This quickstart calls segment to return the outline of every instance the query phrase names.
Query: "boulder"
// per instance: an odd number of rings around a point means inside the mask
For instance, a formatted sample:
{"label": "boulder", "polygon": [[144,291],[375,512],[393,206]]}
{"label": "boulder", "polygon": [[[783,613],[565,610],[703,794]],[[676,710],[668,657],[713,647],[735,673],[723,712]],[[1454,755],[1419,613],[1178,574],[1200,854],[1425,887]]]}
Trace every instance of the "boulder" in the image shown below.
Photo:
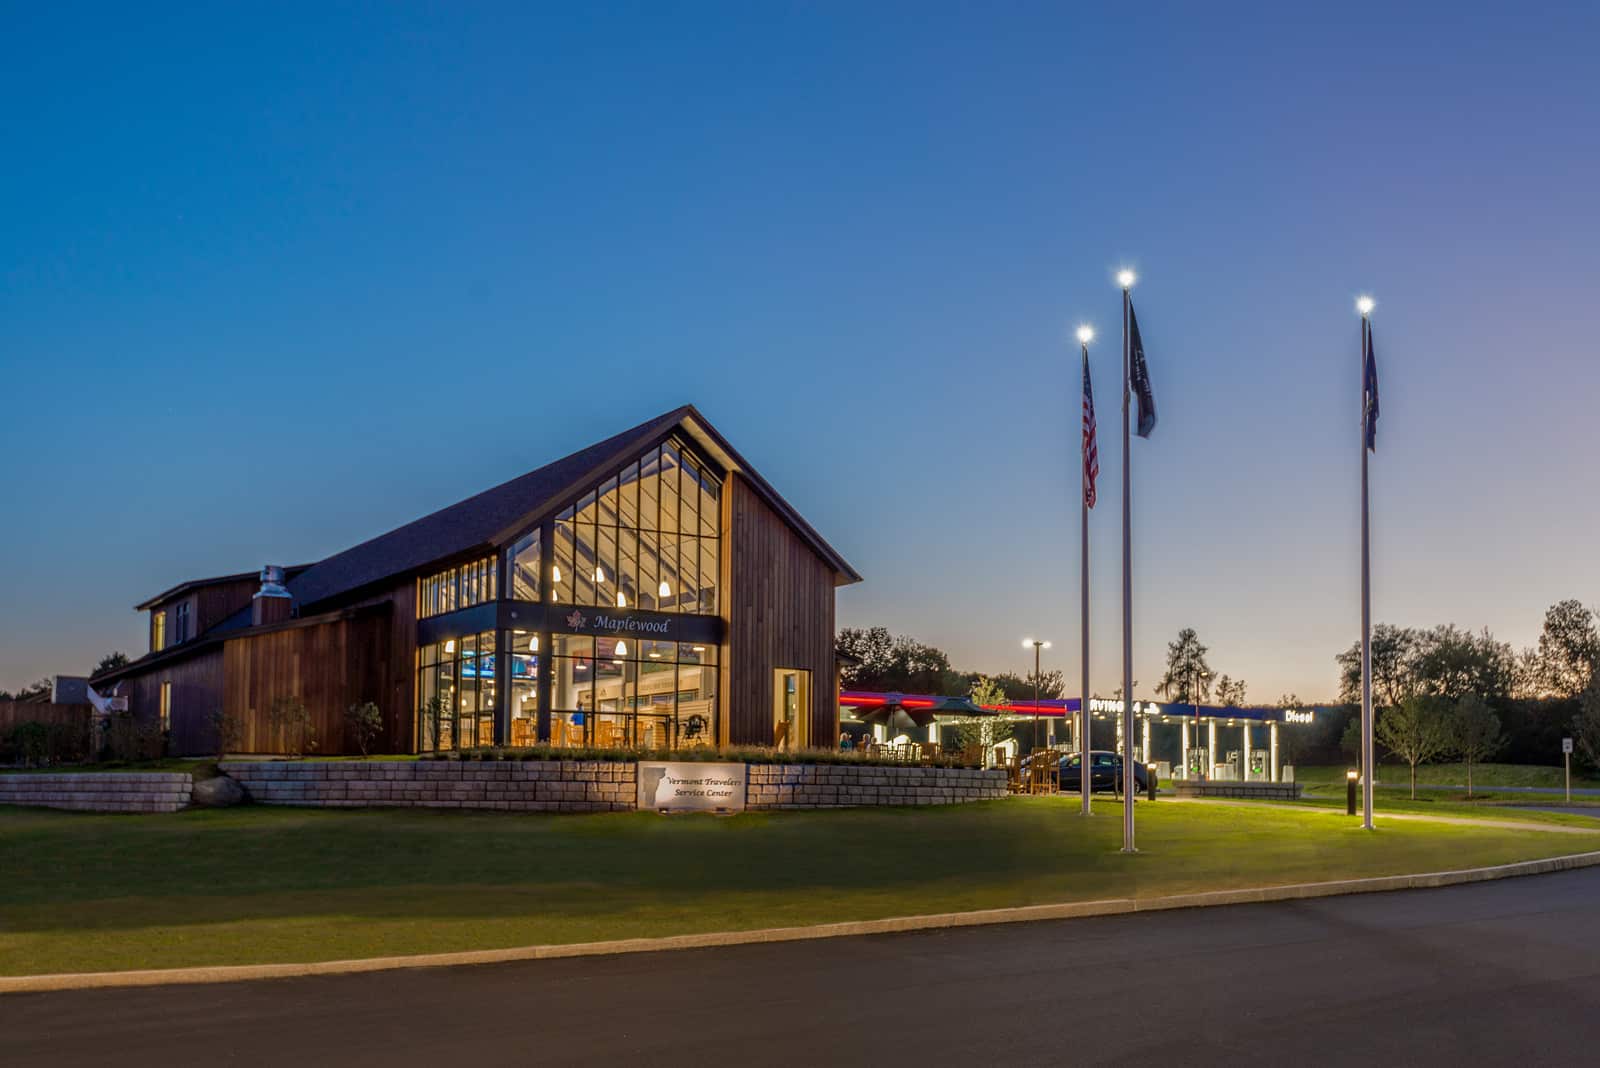
{"label": "boulder", "polygon": [[243,803],[246,799],[245,791],[237,781],[226,775],[219,775],[212,778],[197,781],[193,783],[191,800],[192,804],[207,807],[225,807]]}

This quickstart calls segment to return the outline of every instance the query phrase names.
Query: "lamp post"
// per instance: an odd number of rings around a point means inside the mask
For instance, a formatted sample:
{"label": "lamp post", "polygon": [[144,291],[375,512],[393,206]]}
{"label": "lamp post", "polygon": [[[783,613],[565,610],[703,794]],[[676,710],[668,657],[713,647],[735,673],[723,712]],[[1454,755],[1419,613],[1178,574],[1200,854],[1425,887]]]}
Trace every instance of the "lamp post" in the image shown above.
{"label": "lamp post", "polygon": [[1051,647],[1049,641],[1034,639],[1023,639],[1023,648],[1031,647],[1035,653],[1034,690],[1033,724],[1032,737],[1033,749],[1038,747],[1039,706],[1040,696],[1040,654],[1042,649]]}
{"label": "lamp post", "polygon": [[[1372,431],[1370,402],[1364,402],[1361,432],[1361,487],[1362,499],[1361,522],[1361,605],[1362,623],[1361,650],[1361,752],[1363,829],[1373,830],[1375,769],[1374,716],[1371,688],[1371,624],[1370,565],[1368,441]],[[1370,295],[1358,297],[1356,306],[1361,318],[1363,394],[1365,399],[1367,389],[1367,361],[1371,346],[1370,316],[1376,304]]]}
{"label": "lamp post", "polygon": [[[1090,713],[1089,544],[1089,491],[1091,483],[1091,458],[1090,451],[1093,409],[1088,360],[1088,347],[1094,337],[1094,329],[1087,324],[1078,326],[1076,336],[1081,346],[1084,386],[1085,426],[1083,440],[1084,485],[1080,497],[1081,525],[1081,559],[1080,582],[1081,608],[1081,645],[1080,732],[1078,737],[1081,811],[1087,818],[1091,813],[1091,792],[1088,785],[1091,726]],[[1098,475],[1097,444],[1092,471]]]}

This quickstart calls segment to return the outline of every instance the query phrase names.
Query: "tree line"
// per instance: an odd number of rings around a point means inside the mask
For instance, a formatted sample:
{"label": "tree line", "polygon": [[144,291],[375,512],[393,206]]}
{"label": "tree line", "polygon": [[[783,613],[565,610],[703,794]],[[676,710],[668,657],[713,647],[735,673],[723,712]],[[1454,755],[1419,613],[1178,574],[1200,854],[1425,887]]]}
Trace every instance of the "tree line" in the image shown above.
{"label": "tree line", "polygon": [[[1465,762],[1470,780],[1472,766],[1497,756],[1511,763],[1553,764],[1563,737],[1574,737],[1580,760],[1600,769],[1600,616],[1577,600],[1568,598],[1548,607],[1537,643],[1519,653],[1485,629],[1474,632],[1449,623],[1425,629],[1378,623],[1372,634],[1372,680],[1376,738],[1387,754],[1410,765],[1414,784],[1417,765],[1452,756]],[[945,651],[880,627],[841,630],[836,642],[845,687],[889,692],[971,694],[976,686],[1010,701],[1032,700],[1035,681],[1031,672],[988,674],[954,669]],[[1315,703],[1324,710],[1315,724],[1284,740],[1292,758],[1305,763],[1336,763],[1358,754],[1361,652],[1359,640],[1337,655],[1338,689],[1337,702],[1304,702],[1294,693],[1281,694],[1274,707],[1298,708]],[[1209,650],[1193,628],[1184,628],[1168,646],[1166,669],[1156,689],[1168,702],[1244,706],[1249,688],[1244,678],[1213,672]],[[1038,680],[1040,697],[1059,698],[1067,692],[1062,671],[1042,671]]]}
{"label": "tree line", "polygon": [[[1486,629],[1474,633],[1450,624],[1425,629],[1379,624],[1372,632],[1372,693],[1377,741],[1411,768],[1413,795],[1417,766],[1443,757],[1458,757],[1466,764],[1469,783],[1473,764],[1501,754],[1511,763],[1554,763],[1562,737],[1573,736],[1581,760],[1600,768],[1600,629],[1595,611],[1570,598],[1547,608],[1537,644],[1518,653]],[[1352,756],[1358,747],[1361,676],[1360,642],[1335,657],[1340,670],[1340,699],[1352,713],[1343,736],[1343,750]]]}

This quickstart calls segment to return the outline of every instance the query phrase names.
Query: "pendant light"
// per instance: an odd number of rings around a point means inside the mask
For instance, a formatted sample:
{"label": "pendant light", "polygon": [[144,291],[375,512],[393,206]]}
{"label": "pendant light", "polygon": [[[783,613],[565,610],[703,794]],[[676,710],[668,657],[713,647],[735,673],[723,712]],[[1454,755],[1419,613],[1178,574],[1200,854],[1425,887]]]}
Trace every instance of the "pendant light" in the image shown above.
{"label": "pendant light", "polygon": [[664,579],[660,583],[658,593],[661,598],[669,598],[671,595],[671,588],[669,582]]}

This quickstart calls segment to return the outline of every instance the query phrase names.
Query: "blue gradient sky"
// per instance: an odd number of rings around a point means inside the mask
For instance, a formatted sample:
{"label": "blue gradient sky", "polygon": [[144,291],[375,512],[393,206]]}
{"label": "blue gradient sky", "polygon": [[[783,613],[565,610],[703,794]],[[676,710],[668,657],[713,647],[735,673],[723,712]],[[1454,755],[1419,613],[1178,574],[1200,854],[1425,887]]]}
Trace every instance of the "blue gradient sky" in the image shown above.
{"label": "blue gradient sky", "polygon": [[839,596],[842,625],[885,625],[949,649],[959,667],[1023,670],[1025,633],[1055,639],[1051,664],[1077,674],[1077,365],[1069,329],[1086,317],[1107,337],[1093,352],[1102,427],[1102,503],[1093,516],[1096,688],[1109,693],[1119,670],[1116,265],[1130,262],[1162,420],[1153,439],[1135,442],[1136,674],[1148,694],[1176,629],[1197,627],[1217,669],[1247,678],[1253,699],[1333,694],[1335,653],[1357,635],[1358,363],[1354,295],[1374,291],[1384,406],[1374,477],[1376,619],[1485,626],[1522,647],[1556,598],[1600,601],[1599,365],[1600,151],[1599,8],[1447,5],[938,5],[645,5],[558,11],[312,5],[284,14],[7,4],[0,15],[0,352],[5,416],[0,421],[0,688],[86,668],[107,649],[143,650],[134,602],[184,578],[319,558],[688,400],[695,402],[868,578]]}

